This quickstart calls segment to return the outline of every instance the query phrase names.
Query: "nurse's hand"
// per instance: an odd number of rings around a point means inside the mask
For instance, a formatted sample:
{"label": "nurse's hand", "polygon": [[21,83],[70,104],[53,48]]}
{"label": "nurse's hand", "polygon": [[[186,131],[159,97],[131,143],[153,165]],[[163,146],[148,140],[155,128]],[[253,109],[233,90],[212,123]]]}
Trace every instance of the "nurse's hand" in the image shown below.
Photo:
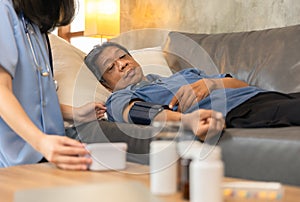
{"label": "nurse's hand", "polygon": [[106,110],[106,108],[103,103],[97,102],[91,102],[79,107],[77,107],[73,109],[74,121],[81,123],[82,122],[88,122],[93,121],[97,119],[99,119],[103,117]]}
{"label": "nurse's hand", "polygon": [[85,145],[77,141],[64,136],[50,135],[45,135],[39,140],[38,149],[48,161],[54,164],[59,168],[67,170],[87,170],[90,163],[91,165],[92,160],[91,158],[84,156],[90,153],[85,149]]}
{"label": "nurse's hand", "polygon": [[81,123],[93,121],[100,118],[104,117],[104,113],[106,112],[106,108],[103,103],[97,102],[92,102],[88,103],[79,107],[73,107],[69,105],[61,104],[61,109],[64,119],[65,120],[69,120],[76,123]]}

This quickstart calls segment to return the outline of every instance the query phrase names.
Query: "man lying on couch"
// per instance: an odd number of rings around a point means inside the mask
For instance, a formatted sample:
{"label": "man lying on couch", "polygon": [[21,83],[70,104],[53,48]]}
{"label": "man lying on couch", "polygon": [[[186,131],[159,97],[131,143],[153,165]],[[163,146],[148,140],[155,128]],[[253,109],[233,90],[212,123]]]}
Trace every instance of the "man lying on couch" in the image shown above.
{"label": "man lying on couch", "polygon": [[203,140],[208,130],[218,131],[222,130],[224,123],[222,116],[225,117],[226,127],[274,127],[296,125],[300,125],[300,107],[294,108],[290,106],[297,106],[300,102],[300,93],[290,94],[284,94],[276,92],[267,92],[263,90],[236,79],[227,74],[211,75],[207,75],[201,70],[194,68],[182,70],[167,78],[151,74],[144,77],[141,67],[131,56],[127,49],[115,43],[108,42],[94,48],[85,59],[85,63],[101,83],[105,87],[113,92],[106,103],[108,116],[111,121],[135,123],[140,124],[150,124],[152,120],[159,121],[181,121],[184,127],[191,130]]}

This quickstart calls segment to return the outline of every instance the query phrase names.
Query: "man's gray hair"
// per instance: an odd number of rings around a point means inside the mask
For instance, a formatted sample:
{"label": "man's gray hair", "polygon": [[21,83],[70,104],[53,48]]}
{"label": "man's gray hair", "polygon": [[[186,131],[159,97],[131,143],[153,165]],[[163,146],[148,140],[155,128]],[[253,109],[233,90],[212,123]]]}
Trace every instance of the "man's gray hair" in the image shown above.
{"label": "man's gray hair", "polygon": [[116,47],[124,51],[125,53],[130,55],[129,51],[124,47],[119,44],[112,42],[106,42],[101,45],[95,45],[91,51],[90,51],[86,57],[85,56],[84,62],[90,70],[96,77],[99,82],[103,82],[102,75],[100,71],[100,68],[102,68],[98,66],[96,62],[98,58],[107,47]]}

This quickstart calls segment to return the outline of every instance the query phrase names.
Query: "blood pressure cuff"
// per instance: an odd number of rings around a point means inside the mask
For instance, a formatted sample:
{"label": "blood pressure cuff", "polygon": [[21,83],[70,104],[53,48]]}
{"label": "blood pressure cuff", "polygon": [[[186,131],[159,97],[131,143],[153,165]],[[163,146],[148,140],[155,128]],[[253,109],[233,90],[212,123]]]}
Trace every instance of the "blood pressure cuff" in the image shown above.
{"label": "blood pressure cuff", "polygon": [[167,105],[163,105],[147,102],[139,101],[134,103],[129,112],[128,119],[129,117],[129,122],[132,123],[144,125],[150,125],[151,123],[151,122],[156,115],[165,109],[169,109]]}

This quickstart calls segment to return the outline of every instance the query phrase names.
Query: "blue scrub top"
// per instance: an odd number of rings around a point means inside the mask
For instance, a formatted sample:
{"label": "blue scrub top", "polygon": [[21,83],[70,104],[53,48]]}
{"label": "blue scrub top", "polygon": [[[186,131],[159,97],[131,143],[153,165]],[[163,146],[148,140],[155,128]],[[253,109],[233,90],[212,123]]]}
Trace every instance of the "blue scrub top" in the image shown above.
{"label": "blue scrub top", "polygon": [[[65,135],[64,129],[63,120],[52,76],[43,77],[34,62],[28,39],[27,39],[22,22],[15,12],[11,0],[0,0],[0,45],[1,49],[0,54],[0,65],[12,75],[13,92],[29,117],[41,131],[48,134]],[[0,167],[5,167],[14,165],[36,163],[42,159],[42,155],[34,149],[25,141],[14,132],[10,128],[0,117]],[[49,59],[45,39],[36,25],[32,25],[32,29],[28,28],[38,63],[44,70],[47,63],[49,66]]]}
{"label": "blue scrub top", "polygon": [[[145,101],[164,105],[168,105],[175,94],[181,86],[193,83],[201,79],[208,78],[224,78],[227,74],[207,75],[202,71],[196,68],[191,68],[189,69],[185,69],[167,78],[156,75],[150,74],[146,76],[147,80],[135,85],[131,85],[124,89],[114,92],[106,102],[108,118],[110,121],[125,122],[123,119],[123,111],[132,99],[141,99]],[[199,102],[191,107],[184,113],[188,113],[200,109],[212,109],[221,112],[225,117],[230,110],[241,104],[263,90],[255,87],[249,86],[250,87],[220,89],[212,91],[209,96]]]}

